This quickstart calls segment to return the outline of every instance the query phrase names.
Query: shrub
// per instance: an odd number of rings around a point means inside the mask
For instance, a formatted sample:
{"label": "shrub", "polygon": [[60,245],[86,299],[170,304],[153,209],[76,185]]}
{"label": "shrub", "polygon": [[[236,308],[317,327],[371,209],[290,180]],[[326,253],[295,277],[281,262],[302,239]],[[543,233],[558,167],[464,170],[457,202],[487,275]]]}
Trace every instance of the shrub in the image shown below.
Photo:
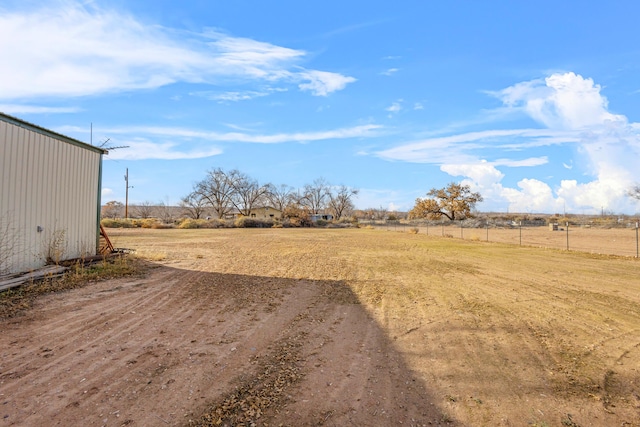
{"label": "shrub", "polygon": [[189,218],[185,219],[183,219],[178,225],[179,230],[180,229],[189,229],[204,228],[207,226],[208,222],[207,220],[200,219],[196,220]]}
{"label": "shrub", "polygon": [[176,227],[172,224],[166,224],[158,222],[154,222],[151,226],[152,229],[170,229]]}
{"label": "shrub", "polygon": [[252,222],[252,220],[248,218],[244,217],[238,217],[234,222],[234,226],[238,228],[242,228],[247,227],[247,224],[251,222]]}
{"label": "shrub", "polygon": [[158,224],[158,221],[155,219],[142,219],[144,220],[139,220],[140,227],[149,229],[154,227],[155,224]]}
{"label": "shrub", "polygon": [[244,217],[236,218],[234,225],[238,228],[268,228],[273,227],[274,223],[273,220],[262,220],[251,218]]}
{"label": "shrub", "polygon": [[409,228],[409,233],[414,234],[418,234],[419,230],[419,228],[415,227],[411,227],[413,228]]}
{"label": "shrub", "polygon": [[133,221],[131,221],[124,219],[110,219],[106,218],[101,220],[101,223],[103,227],[108,228],[132,228],[136,227],[136,226]]}

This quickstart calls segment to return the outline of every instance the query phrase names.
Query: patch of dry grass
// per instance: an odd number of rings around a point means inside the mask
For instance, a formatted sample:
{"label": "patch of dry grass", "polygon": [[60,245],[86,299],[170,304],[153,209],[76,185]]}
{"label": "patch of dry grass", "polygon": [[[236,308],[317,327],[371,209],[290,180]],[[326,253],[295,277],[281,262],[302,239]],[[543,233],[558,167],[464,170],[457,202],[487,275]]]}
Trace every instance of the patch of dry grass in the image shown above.
{"label": "patch of dry grass", "polygon": [[118,256],[90,266],[75,265],[63,275],[35,280],[17,287],[0,292],[0,318],[12,317],[31,307],[35,299],[46,294],[64,291],[84,286],[93,282],[144,273],[146,267],[145,263],[135,257],[123,256]]}

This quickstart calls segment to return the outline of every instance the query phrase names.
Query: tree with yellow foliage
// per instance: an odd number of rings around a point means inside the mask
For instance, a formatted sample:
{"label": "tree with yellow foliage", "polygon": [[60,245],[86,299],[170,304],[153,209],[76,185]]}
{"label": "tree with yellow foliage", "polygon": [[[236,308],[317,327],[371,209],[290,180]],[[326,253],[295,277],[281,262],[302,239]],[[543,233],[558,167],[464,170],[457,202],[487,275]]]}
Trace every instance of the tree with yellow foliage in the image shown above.
{"label": "tree with yellow foliage", "polygon": [[417,198],[415,206],[409,213],[409,218],[418,219],[416,218],[439,219],[445,217],[452,221],[457,219],[460,220],[467,218],[473,217],[473,213],[476,203],[482,202],[483,198],[479,192],[471,192],[469,185],[463,185],[451,182],[447,187],[440,189],[431,189],[427,194],[427,198]]}

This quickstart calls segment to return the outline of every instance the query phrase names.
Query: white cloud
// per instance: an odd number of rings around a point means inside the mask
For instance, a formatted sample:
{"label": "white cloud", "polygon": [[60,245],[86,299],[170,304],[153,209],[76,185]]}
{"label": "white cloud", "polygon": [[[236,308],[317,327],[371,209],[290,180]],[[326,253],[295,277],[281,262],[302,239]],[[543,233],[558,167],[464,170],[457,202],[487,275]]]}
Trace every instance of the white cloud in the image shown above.
{"label": "white cloud", "polygon": [[555,198],[552,190],[549,185],[536,179],[523,179],[517,183],[520,190],[509,188],[502,188],[500,195],[509,202],[509,211],[514,212],[529,212],[533,213],[540,212],[551,212],[555,213],[562,212],[565,207],[562,199]]}
{"label": "white cloud", "polygon": [[424,108],[423,104],[419,102],[416,102],[414,105],[413,109],[416,110],[423,110]]}
{"label": "white cloud", "polygon": [[336,73],[332,73],[321,71],[308,70],[298,73],[298,75],[302,80],[306,80],[308,82],[299,84],[299,88],[304,91],[310,91],[317,96],[326,96],[330,93],[344,89],[347,84],[357,81],[355,78],[341,75]]}
{"label": "white cloud", "polygon": [[390,113],[388,117],[391,117],[402,110],[402,105],[400,104],[404,101],[401,99],[391,103],[390,107],[385,108],[385,111],[387,111]]}
{"label": "white cloud", "polygon": [[0,104],[0,111],[9,114],[40,114],[75,113],[80,111],[80,109],[76,107],[50,107],[33,105],[15,104]]}
{"label": "white cloud", "polygon": [[375,130],[380,129],[380,125],[368,124],[370,125],[362,125],[325,131],[271,134],[251,134],[240,132],[216,133],[218,132],[203,131],[179,128],[161,127],[118,127],[103,129],[102,131],[110,135],[126,134],[137,135],[151,135],[170,138],[178,137],[188,139],[199,139],[208,141],[258,143],[268,144],[292,142],[306,142],[323,140],[352,138],[373,136]]}
{"label": "white cloud", "polygon": [[390,76],[398,72],[400,70],[397,68],[390,68],[380,73],[381,75]]}
{"label": "white cloud", "polygon": [[275,92],[284,92],[288,89],[280,88],[270,88],[258,91],[230,91],[224,92],[202,91],[189,93],[190,95],[216,101],[220,103],[236,102],[250,100],[256,98],[267,96]]}
{"label": "white cloud", "polygon": [[441,170],[453,176],[463,176],[471,178],[473,181],[475,186],[482,188],[488,187],[497,182],[501,181],[504,176],[504,174],[497,169],[491,164],[487,162],[483,162],[475,164],[446,164],[441,166]]}
{"label": "white cloud", "polygon": [[[373,208],[377,209],[381,207],[386,208],[389,212],[398,211],[409,211],[413,206],[413,201],[421,194],[398,191],[390,189],[360,189],[359,193],[354,200],[354,203],[358,209],[364,209]],[[410,205],[405,201],[410,200]]]}
{"label": "white cloud", "polygon": [[562,74],[554,74],[542,80],[536,80],[520,83],[493,94],[502,100],[506,107],[523,109],[530,117],[551,129],[582,129],[605,124],[607,122],[626,122],[624,116],[613,114],[607,111],[608,103],[607,99],[600,94],[601,88],[591,79],[569,72]]}
{"label": "white cloud", "polygon": [[106,158],[114,160],[123,159],[132,160],[155,159],[169,160],[205,158],[221,154],[222,150],[216,147],[209,147],[201,149],[193,148],[186,150],[182,150],[179,144],[168,142],[164,142],[160,143],[142,139],[136,140],[126,140],[121,142],[128,147],[110,151]]}
{"label": "white cloud", "polygon": [[[512,130],[492,130],[466,133],[455,135],[431,138],[415,141],[377,152],[378,156],[385,159],[405,161],[417,163],[446,164],[454,164],[458,163],[471,164],[478,163],[484,160],[474,153],[485,150],[501,150],[505,152],[511,152],[520,148],[524,145],[542,146],[559,144],[577,140],[574,135],[566,135],[562,132],[533,129],[514,129]],[[532,161],[527,161],[508,159],[501,159],[496,161],[502,165],[516,166],[520,162],[519,166],[530,166]],[[542,164],[542,158],[537,158],[536,164]]]}
{"label": "white cloud", "polygon": [[103,188],[101,192],[101,198],[104,199],[113,195],[114,193],[112,189],[108,188]]}
{"label": "white cloud", "polygon": [[[109,153],[109,159],[188,159],[214,156],[222,153],[221,148],[209,146],[213,142],[275,144],[293,142],[307,142],[368,137],[375,136],[377,130],[382,129],[380,125],[369,124],[323,131],[271,134],[254,134],[246,132],[228,132],[224,133],[180,128],[149,126],[101,128],[100,133],[110,135],[110,145],[119,146],[128,146],[129,148],[114,150]],[[69,126],[56,128],[57,132],[74,136],[80,139],[88,133],[87,129]],[[227,124],[226,126],[242,129],[236,126]]]}
{"label": "white cloud", "polygon": [[301,83],[301,89],[323,96],[343,88],[356,79],[336,73],[300,68],[299,63],[306,57],[306,52],[245,38],[231,36],[215,31],[207,31],[200,34],[186,33],[143,23],[132,16],[118,11],[100,8],[93,3],[60,0],[48,2],[45,6],[15,10],[0,9],[0,53],[11,61],[0,61],[0,98],[8,100],[37,98],[46,96],[65,97],[92,95],[108,92],[155,88],[177,82],[217,84],[223,85],[230,81],[243,81]]}
{"label": "white cloud", "polygon": [[[558,212],[560,207],[568,212],[581,213],[599,212],[601,208],[619,212],[634,211],[635,203],[624,195],[633,182],[640,181],[637,160],[640,156],[640,123],[629,123],[625,116],[611,113],[608,109],[608,101],[601,93],[602,88],[589,79],[573,73],[552,74],[546,78],[523,82],[491,94],[502,100],[501,116],[513,113],[523,113],[544,127],[539,129],[504,129],[465,133],[431,138],[410,142],[376,153],[380,158],[418,163],[440,164],[443,171],[453,176],[465,177],[464,181],[482,193],[487,201],[483,206],[486,210],[506,201],[511,211],[537,211]],[[592,179],[561,180],[554,188],[538,179],[521,179],[515,188],[506,188],[501,182],[504,176],[495,166],[532,167],[548,164],[548,156],[526,157],[522,159],[510,158],[514,152],[523,152],[527,149],[570,144],[582,158],[580,165]],[[558,162],[567,170],[575,166],[572,162]]]}

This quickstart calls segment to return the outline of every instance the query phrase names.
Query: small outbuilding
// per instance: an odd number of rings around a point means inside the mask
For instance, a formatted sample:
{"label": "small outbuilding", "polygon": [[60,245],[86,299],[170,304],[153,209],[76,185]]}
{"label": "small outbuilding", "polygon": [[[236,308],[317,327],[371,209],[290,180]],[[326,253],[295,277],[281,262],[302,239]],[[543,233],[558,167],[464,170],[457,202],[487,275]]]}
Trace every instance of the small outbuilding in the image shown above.
{"label": "small outbuilding", "polygon": [[95,255],[98,249],[100,234],[100,221],[102,157],[107,151],[0,112],[0,274],[23,272],[39,268],[50,262]]}

